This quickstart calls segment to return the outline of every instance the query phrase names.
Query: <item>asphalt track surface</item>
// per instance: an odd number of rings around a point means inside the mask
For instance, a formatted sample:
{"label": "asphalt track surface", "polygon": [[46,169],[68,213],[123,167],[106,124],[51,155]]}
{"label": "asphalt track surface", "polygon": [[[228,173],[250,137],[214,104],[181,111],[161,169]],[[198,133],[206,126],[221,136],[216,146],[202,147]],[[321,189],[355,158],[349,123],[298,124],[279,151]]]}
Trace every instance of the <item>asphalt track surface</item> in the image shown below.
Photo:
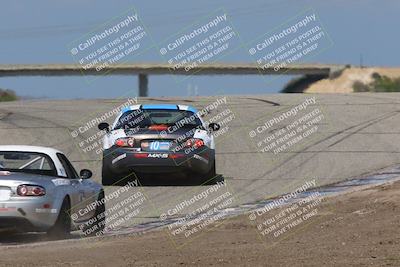
{"label": "asphalt track surface", "polygon": [[[226,103],[211,112],[207,117],[211,117],[228,108],[235,118],[228,123],[228,131],[216,138],[216,148],[217,172],[223,176],[226,184],[223,192],[229,191],[233,199],[231,206],[254,202],[289,192],[310,181],[315,179],[317,186],[333,183],[389,166],[400,162],[400,94],[395,93],[383,94],[278,94],[243,96],[226,96]],[[83,150],[87,145],[86,140],[98,132],[95,126],[73,138],[71,133],[95,118],[99,117],[127,101],[127,99],[110,99],[106,100],[35,100],[0,103],[0,145],[16,144],[37,145],[55,147],[67,154],[77,169],[88,168],[94,171],[94,180],[100,181],[101,167],[101,153],[96,153],[95,149],[88,151]],[[124,195],[107,203],[107,209],[112,208],[115,203],[137,192],[143,193],[145,200],[140,207],[140,212],[115,227],[115,231],[160,219],[160,215],[166,213],[184,201],[207,190],[211,186],[188,185],[188,178],[180,178],[156,177],[148,185],[132,188]],[[316,124],[318,128],[316,132],[277,154],[271,152],[261,152],[256,143],[262,136],[267,137],[266,131],[252,139],[248,133],[270,119],[277,116],[312,97],[316,97],[316,103],[309,106],[302,114],[317,108],[323,115],[323,119]],[[137,103],[176,103],[192,105],[200,109],[225,96],[209,97],[167,98],[139,98]],[[204,204],[207,200],[203,199],[179,211],[176,215],[183,216]],[[289,118],[268,129],[269,134],[273,133],[293,122]],[[111,194],[120,187],[106,187],[106,194]]]}

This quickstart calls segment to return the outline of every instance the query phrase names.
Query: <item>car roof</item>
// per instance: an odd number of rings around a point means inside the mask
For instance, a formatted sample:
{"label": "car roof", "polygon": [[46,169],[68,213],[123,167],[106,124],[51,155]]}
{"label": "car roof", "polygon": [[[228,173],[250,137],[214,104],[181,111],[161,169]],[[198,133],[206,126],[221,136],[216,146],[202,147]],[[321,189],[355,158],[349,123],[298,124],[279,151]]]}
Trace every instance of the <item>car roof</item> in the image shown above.
{"label": "car roof", "polygon": [[[198,110],[195,108],[191,106],[178,104],[159,104],[155,103],[157,104],[142,104],[144,105],[139,104],[130,106],[127,106],[121,109],[121,111],[117,117],[115,119],[113,124],[112,125],[112,129],[114,129],[118,122],[121,117],[127,112],[137,110],[149,110],[153,109],[168,110],[181,110],[193,112],[193,113],[198,114]],[[198,116],[200,120],[203,123],[201,116]]]}
{"label": "car roof", "polygon": [[57,153],[61,153],[64,154],[62,152],[56,149],[49,147],[38,146],[24,145],[0,145],[0,151],[12,151],[31,152],[36,152],[43,153],[48,155]]}
{"label": "car roof", "polygon": [[174,110],[181,110],[190,111],[194,113],[197,113],[197,109],[194,108],[194,107],[186,105],[174,104],[145,104],[141,105],[135,105],[126,107],[121,110],[121,113],[124,113],[128,111],[135,110],[144,109],[142,110],[151,109],[155,109]]}

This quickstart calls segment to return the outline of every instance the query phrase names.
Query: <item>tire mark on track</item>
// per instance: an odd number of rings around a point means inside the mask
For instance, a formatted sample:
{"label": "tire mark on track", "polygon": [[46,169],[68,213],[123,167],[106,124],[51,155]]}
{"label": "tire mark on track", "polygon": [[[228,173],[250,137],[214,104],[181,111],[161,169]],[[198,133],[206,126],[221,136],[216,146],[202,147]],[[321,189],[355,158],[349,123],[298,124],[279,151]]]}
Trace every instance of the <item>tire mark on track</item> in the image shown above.
{"label": "tire mark on track", "polygon": [[[248,187],[252,186],[259,180],[276,170],[282,167],[283,165],[287,164],[292,168],[288,168],[282,175],[284,177],[286,173],[293,171],[293,169],[297,169],[316,157],[321,152],[317,151],[312,155],[308,158],[304,160],[300,163],[296,165],[292,166],[288,163],[305,152],[309,149],[319,144],[329,140],[347,131],[363,125],[367,123],[367,127],[372,125],[383,120],[394,116],[399,114],[398,110],[390,112],[383,115],[354,125],[346,128],[330,135],[316,142],[309,145],[286,159],[281,163],[270,170],[267,171],[258,177],[257,178],[250,180],[254,182],[249,183]],[[255,187],[257,188],[245,193],[248,194],[255,191],[259,187]],[[346,136],[346,138],[350,137],[358,131],[355,131],[354,133]],[[271,184],[267,183],[262,185],[265,186]],[[277,179],[271,180],[271,183],[276,180]]]}
{"label": "tire mark on track", "polygon": [[[6,120],[1,120],[1,121],[14,126],[16,130],[22,130],[19,132],[25,133],[24,129],[26,128],[19,126],[21,125],[16,122],[21,121],[21,117],[25,119],[38,122],[38,124],[43,124],[47,123],[51,125],[54,125],[54,129],[65,129],[66,131],[65,133],[72,131],[73,129],[68,126],[63,125],[51,120],[31,115],[21,112],[14,112],[16,111],[11,112],[5,109],[0,109],[0,112],[10,113]],[[39,129],[39,133],[40,134],[34,135],[30,134],[35,140],[29,143],[34,144],[39,143],[45,143],[45,146],[57,146],[65,144],[68,142],[71,142],[70,138],[55,144],[49,144],[43,141],[44,140],[46,141],[51,140],[52,135],[49,136],[49,133],[45,130],[40,130],[41,129],[49,129],[47,128],[35,127],[35,129]],[[72,146],[66,146],[65,153],[70,154],[75,148]],[[83,137],[79,136],[77,137],[80,141],[84,141]],[[14,115],[17,118],[13,118]]]}
{"label": "tire mark on track", "polygon": [[[363,129],[368,127],[378,122],[384,121],[383,120],[394,116],[399,114],[399,111],[394,111],[389,113],[388,113],[376,118],[365,121],[349,127],[330,135],[316,142],[311,144],[303,149],[302,149],[292,156],[273,169],[269,171],[268,171],[263,175],[266,175],[279,168],[283,165],[287,163],[295,157],[296,157],[310,148],[329,140],[341,134],[346,132],[346,131],[366,124],[368,125],[363,126]],[[342,141],[350,137],[359,131],[355,131],[341,139],[340,141]],[[332,145],[327,146],[332,148]],[[319,151],[315,153],[318,155]]]}
{"label": "tire mark on track", "polygon": [[264,99],[256,98],[244,98],[242,99],[246,99],[258,101],[270,104],[274,106],[280,106],[280,104],[279,103]]}

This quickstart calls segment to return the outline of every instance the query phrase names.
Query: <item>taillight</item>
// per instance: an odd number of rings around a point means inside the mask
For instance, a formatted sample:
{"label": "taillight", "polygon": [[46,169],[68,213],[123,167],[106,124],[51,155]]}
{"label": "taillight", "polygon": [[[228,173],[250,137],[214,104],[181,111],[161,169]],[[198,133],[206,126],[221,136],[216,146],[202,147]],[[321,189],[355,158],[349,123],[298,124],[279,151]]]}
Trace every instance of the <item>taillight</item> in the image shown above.
{"label": "taillight", "polygon": [[169,158],[174,159],[176,159],[181,158],[185,156],[184,154],[169,154]]}
{"label": "taillight", "polygon": [[115,145],[119,147],[134,147],[134,138],[120,138],[115,141]]}
{"label": "taillight", "polygon": [[135,158],[147,158],[148,157],[148,153],[137,153],[133,154]]}
{"label": "taillight", "polygon": [[185,144],[185,146],[190,148],[194,148],[196,149],[201,147],[204,146],[204,141],[202,139],[192,138],[193,139],[188,139]]}
{"label": "taillight", "polygon": [[166,125],[160,124],[162,125],[152,125],[148,127],[149,130],[164,131],[168,129],[168,126]]}
{"label": "taillight", "polygon": [[17,187],[17,194],[20,196],[42,196],[46,194],[46,192],[44,188],[40,186],[34,185],[21,185]]}

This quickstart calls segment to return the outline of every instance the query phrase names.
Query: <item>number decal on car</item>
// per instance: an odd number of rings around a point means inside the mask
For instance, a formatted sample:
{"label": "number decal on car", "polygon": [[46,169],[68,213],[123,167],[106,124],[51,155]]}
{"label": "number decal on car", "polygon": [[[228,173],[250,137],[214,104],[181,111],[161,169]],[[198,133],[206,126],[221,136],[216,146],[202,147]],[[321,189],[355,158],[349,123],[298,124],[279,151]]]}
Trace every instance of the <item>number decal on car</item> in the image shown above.
{"label": "number decal on car", "polygon": [[150,145],[150,149],[153,150],[158,150],[160,146],[160,143],[157,141],[153,141],[155,142],[151,142]]}

